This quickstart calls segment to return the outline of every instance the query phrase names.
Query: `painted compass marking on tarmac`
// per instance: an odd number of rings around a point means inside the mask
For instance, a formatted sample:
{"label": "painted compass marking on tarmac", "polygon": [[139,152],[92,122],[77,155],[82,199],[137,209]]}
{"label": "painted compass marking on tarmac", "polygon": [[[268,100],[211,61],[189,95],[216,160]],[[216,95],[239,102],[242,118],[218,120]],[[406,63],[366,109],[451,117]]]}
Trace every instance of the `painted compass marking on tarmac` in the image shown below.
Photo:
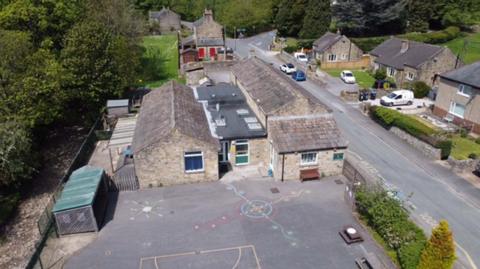
{"label": "painted compass marking on tarmac", "polygon": [[162,212],[161,214],[162,208],[160,205],[163,201],[163,200],[156,201],[152,202],[148,201],[137,201],[131,200],[133,201],[129,201],[135,206],[131,208],[130,207],[130,211],[134,213],[134,216],[130,216],[130,220],[134,220],[140,216],[144,216],[148,219],[152,216],[164,217],[163,216]]}

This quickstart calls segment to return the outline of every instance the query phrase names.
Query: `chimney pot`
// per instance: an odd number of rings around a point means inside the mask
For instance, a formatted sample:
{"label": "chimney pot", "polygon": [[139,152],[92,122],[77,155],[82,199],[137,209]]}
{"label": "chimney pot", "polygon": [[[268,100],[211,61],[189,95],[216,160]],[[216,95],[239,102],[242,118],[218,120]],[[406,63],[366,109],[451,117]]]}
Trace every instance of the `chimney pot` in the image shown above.
{"label": "chimney pot", "polygon": [[402,40],[401,47],[401,51],[399,52],[403,53],[406,52],[409,48],[409,41],[407,40]]}

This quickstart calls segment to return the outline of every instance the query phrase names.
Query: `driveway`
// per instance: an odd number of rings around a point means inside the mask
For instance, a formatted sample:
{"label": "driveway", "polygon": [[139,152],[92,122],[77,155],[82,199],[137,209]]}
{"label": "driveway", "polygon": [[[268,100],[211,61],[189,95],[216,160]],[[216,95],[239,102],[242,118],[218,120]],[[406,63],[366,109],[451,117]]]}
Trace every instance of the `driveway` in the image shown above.
{"label": "driveway", "polygon": [[[113,217],[103,228],[95,241],[67,261],[65,268],[113,268],[117,269],[130,268],[273,268],[277,269],[306,268],[321,268],[338,269],[355,268],[354,259],[373,253],[385,261],[391,269],[391,264],[365,231],[356,222],[349,207],[343,200],[344,185],[334,181],[345,178],[339,177],[304,183],[296,182],[275,182],[263,179],[238,181],[228,184],[222,182],[193,184],[131,192],[120,193]],[[338,233],[343,226],[353,224],[366,239],[363,243],[347,245]],[[272,192],[270,188],[277,188],[279,193]]]}
{"label": "driveway", "polygon": [[[333,109],[333,114],[339,127],[346,138],[350,141],[349,148],[376,168],[389,184],[395,186],[404,193],[412,195],[411,200],[417,208],[411,214],[415,221],[428,232],[442,219],[446,219],[450,224],[457,244],[458,268],[469,268],[478,269],[480,264],[480,190],[448,169],[427,158],[404,141],[382,128],[350,105],[346,104],[332,91],[331,93],[328,89],[335,86],[318,85],[308,80],[299,84],[321,101]],[[258,51],[256,55],[268,62],[278,65],[282,63],[278,58],[266,52]],[[245,57],[249,54],[242,54],[245,49],[236,52],[241,56]],[[245,46],[251,46],[247,42]]]}

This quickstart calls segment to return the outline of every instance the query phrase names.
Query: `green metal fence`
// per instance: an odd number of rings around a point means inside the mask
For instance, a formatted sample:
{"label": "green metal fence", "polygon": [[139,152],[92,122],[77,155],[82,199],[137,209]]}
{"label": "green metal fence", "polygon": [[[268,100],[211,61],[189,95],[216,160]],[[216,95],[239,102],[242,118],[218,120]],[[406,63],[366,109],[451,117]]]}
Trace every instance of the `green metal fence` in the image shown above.
{"label": "green metal fence", "polygon": [[42,260],[42,252],[49,236],[53,236],[58,237],[55,230],[52,209],[55,203],[59,197],[62,191],[64,183],[68,180],[72,172],[88,163],[88,161],[95,148],[97,140],[96,131],[102,129],[102,116],[100,116],[92,126],[87,136],[80,147],[68,169],[64,175],[60,180],[58,185],[55,190],[42,213],[37,221],[37,225],[40,235],[40,237],[35,244],[35,249],[26,267],[28,269],[38,268],[42,269],[51,267],[50,265],[46,265]]}

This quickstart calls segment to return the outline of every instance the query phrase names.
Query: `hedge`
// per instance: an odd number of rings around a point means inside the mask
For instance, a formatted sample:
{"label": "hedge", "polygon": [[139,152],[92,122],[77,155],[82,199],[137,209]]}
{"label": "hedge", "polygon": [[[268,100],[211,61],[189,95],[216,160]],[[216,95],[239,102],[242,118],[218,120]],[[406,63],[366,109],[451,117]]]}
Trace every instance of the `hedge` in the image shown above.
{"label": "hedge", "polygon": [[412,89],[414,93],[414,97],[417,98],[423,98],[427,96],[431,89],[425,82],[421,81],[415,81],[412,85]]}
{"label": "hedge", "polygon": [[[459,28],[454,26],[451,26],[443,30],[426,33],[419,33],[415,32],[399,35],[396,37],[414,41],[432,44],[441,44],[449,41],[454,39],[458,37],[462,34]],[[370,51],[382,43],[386,40],[390,38],[390,36],[380,36],[378,37],[356,38],[352,38],[352,41],[360,48],[364,51]]]}
{"label": "hedge", "polygon": [[10,218],[10,217],[14,212],[17,207],[18,201],[19,203],[20,195],[17,193],[6,196],[0,196],[0,226]]}
{"label": "hedge", "polygon": [[419,261],[426,242],[426,237],[421,229],[409,220],[408,214],[402,207],[398,201],[388,195],[383,189],[375,190],[368,190],[364,187],[356,191],[356,203],[358,211],[367,221],[369,226],[373,228],[383,239],[390,247],[396,251],[402,269],[415,269]]}

